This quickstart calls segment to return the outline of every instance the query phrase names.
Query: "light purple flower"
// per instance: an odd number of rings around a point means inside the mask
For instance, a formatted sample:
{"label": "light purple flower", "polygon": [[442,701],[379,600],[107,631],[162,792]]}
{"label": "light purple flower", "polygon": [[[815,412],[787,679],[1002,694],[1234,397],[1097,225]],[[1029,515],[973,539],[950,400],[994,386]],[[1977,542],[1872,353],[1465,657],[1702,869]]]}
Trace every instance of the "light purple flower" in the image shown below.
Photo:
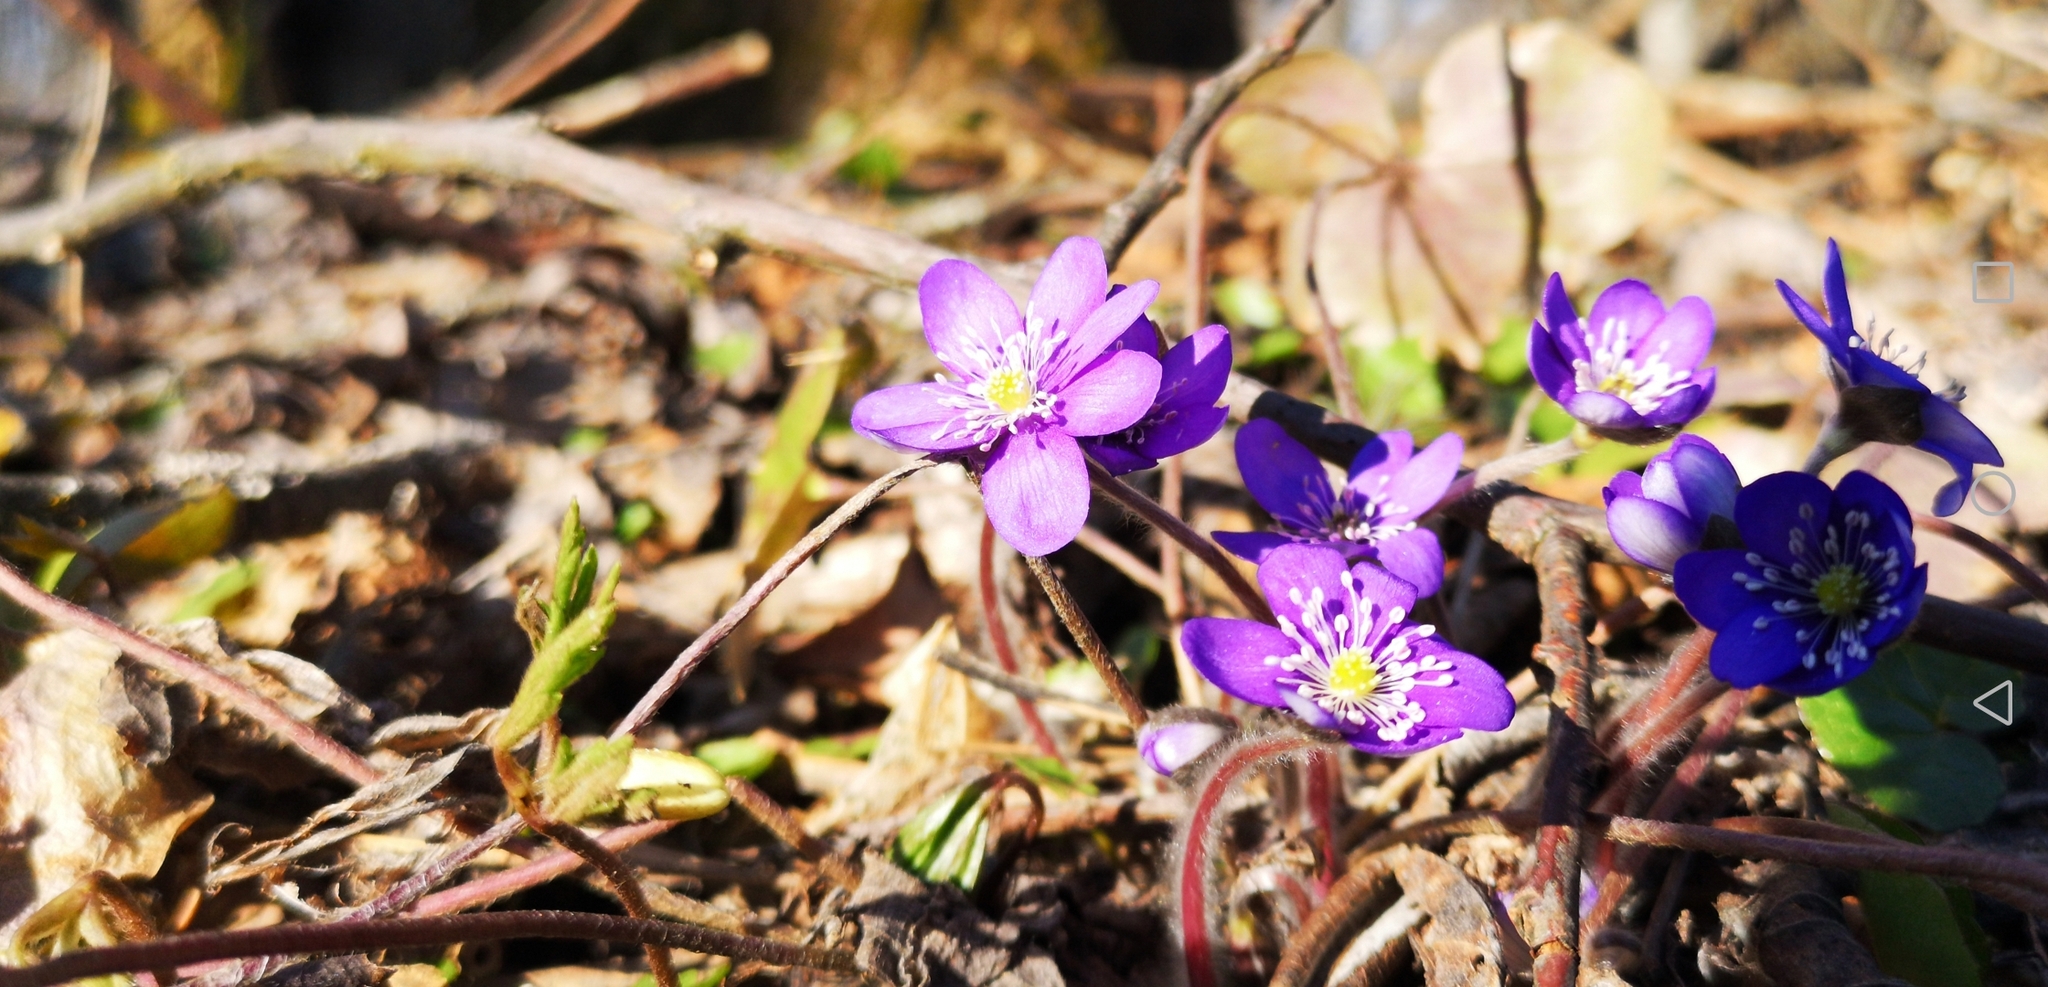
{"label": "light purple flower", "polygon": [[1237,731],[1235,720],[1216,712],[1194,707],[1175,706],[1156,711],[1138,731],[1138,748],[1143,761],[1158,774],[1169,777],[1200,758]]}
{"label": "light purple flower", "polygon": [[1321,460],[1269,419],[1253,419],[1236,436],[1236,461],[1249,493],[1273,518],[1277,529],[1269,532],[1216,532],[1213,537],[1224,549],[1261,565],[1271,552],[1283,545],[1299,543],[1323,544],[1341,551],[1347,559],[1372,560],[1413,585],[1420,595],[1432,595],[1441,587],[1445,560],[1435,534],[1416,524],[1439,501],[1455,477],[1463,451],[1462,439],[1451,433],[1439,437],[1421,452],[1414,452],[1412,436],[1404,431],[1382,432],[1354,457],[1345,486],[1335,489]]}
{"label": "light purple flower", "polygon": [[1603,493],[1607,508],[1607,524],[1616,544],[1626,555],[1645,566],[1668,574],[1681,556],[1700,548],[1712,516],[1732,520],[1740,481],[1730,461],[1706,440],[1690,434],[1678,436],[1672,448],[1652,458],[1642,473],[1618,472]]}
{"label": "light purple flower", "polygon": [[[1201,445],[1219,430],[1228,414],[1220,399],[1228,381],[1232,357],[1228,329],[1211,324],[1173,345],[1163,357],[1161,383],[1150,408],[1137,423],[1119,432],[1081,440],[1083,450],[1115,476],[1156,467],[1159,461]],[[1157,353],[1157,331],[1149,319],[1143,319],[1132,325],[1114,347]]]}
{"label": "light purple flower", "polygon": [[1136,423],[1150,409],[1162,369],[1152,353],[1112,348],[1157,296],[1157,282],[1143,281],[1108,298],[1107,270],[1099,243],[1079,236],[1064,241],[1048,260],[1022,316],[1009,296],[985,273],[963,260],[943,260],[928,270],[918,287],[926,337],[937,358],[958,378],[886,388],[863,397],[851,412],[857,432],[896,448],[965,459],[979,466],[985,510],[997,533],[1020,552],[1039,557],[1070,543],[1086,522],[1091,486],[1078,438],[1118,432]]}
{"label": "light purple flower", "polygon": [[1668,437],[1705,410],[1714,392],[1716,370],[1698,366],[1711,347],[1715,329],[1712,312],[1703,300],[1689,295],[1667,309],[1653,291],[1640,281],[1624,280],[1609,287],[1595,300],[1590,318],[1581,320],[1558,275],[1553,274],[1544,291],[1542,320],[1534,325],[1529,341],[1530,370],[1544,392],[1597,434],[1631,444],[1650,444]]}
{"label": "light purple flower", "polygon": [[1323,546],[1289,545],[1274,549],[1258,569],[1258,583],[1279,619],[1279,627],[1239,619],[1197,618],[1184,625],[1183,646],[1196,669],[1226,693],[1251,704],[1288,709],[1314,727],[1337,731],[1355,748],[1377,755],[1407,755],[1456,739],[1466,730],[1496,731],[1508,726],[1515,706],[1501,676],[1482,659],[1459,651],[1436,636],[1432,626],[1407,620],[1416,598],[1413,586],[1368,563],[1348,568],[1340,552]]}

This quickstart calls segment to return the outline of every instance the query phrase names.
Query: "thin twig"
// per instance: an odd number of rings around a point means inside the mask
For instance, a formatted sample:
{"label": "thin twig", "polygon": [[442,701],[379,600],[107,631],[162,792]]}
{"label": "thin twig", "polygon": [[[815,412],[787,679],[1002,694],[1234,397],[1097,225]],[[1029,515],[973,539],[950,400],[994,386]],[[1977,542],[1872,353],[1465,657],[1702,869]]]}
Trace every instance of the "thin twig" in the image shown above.
{"label": "thin twig", "polygon": [[903,479],[934,464],[931,460],[921,459],[897,468],[877,479],[839,507],[773,563],[731,608],[684,650],[610,734],[614,738],[633,733],[645,725],[692,671],[763,602],[794,570],[819,550],[823,544]]}
{"label": "thin twig", "polygon": [[1911,639],[1930,646],[1967,655],[2033,675],[2048,675],[2048,624],[1930,595],[1923,599],[1918,617],[1909,633]]}
{"label": "thin twig", "polygon": [[[586,863],[568,850],[556,850],[499,873],[469,881],[455,887],[420,898],[408,913],[415,916],[443,915],[486,906],[505,897],[577,871]],[[655,838],[680,824],[673,820],[652,820],[615,827],[593,837],[604,848],[617,852]]]}
{"label": "thin twig", "polygon": [[362,919],[374,918],[403,911],[479,856],[516,835],[525,825],[520,816],[512,815],[501,820],[488,830],[440,856],[388,888],[376,898],[348,911],[345,918]]}
{"label": "thin twig", "polygon": [[940,664],[980,681],[986,682],[1017,697],[1020,702],[1042,702],[1051,706],[1062,707],[1106,723],[1122,724],[1128,721],[1121,709],[1114,704],[1080,699],[1062,694],[1017,675],[1013,675],[957,651],[943,650],[936,656]]}
{"label": "thin twig", "polygon": [[123,27],[102,15],[89,0],[41,0],[45,7],[70,30],[92,44],[105,46],[111,56],[114,68],[122,79],[150,96],[181,124],[202,131],[219,131],[226,123],[214,107],[161,65],[136,42]]}
{"label": "thin twig", "polygon": [[1996,565],[2018,585],[2033,595],[2036,600],[2048,604],[2048,581],[2016,557],[2010,551],[1976,532],[1944,519],[1915,512],[1911,518],[1915,527],[1953,540],[1973,550]]}
{"label": "thin twig", "polygon": [[1043,557],[1025,556],[1026,563],[1046,593],[1056,612],[1083,653],[1094,666],[1113,700],[1122,711],[1134,730],[1144,725],[1148,718],[1148,713],[1132,686],[1063,582]]}
{"label": "thin twig", "polygon": [[442,88],[418,108],[420,115],[440,117],[489,116],[505,109],[546,81],[612,32],[643,0],[556,0],[534,14],[505,46],[509,54],[491,60],[498,65],[479,82],[458,81]]}
{"label": "thin twig", "polygon": [[652,945],[749,960],[779,966],[797,966],[848,973],[858,969],[852,952],[746,936],[682,923],[565,911],[536,910],[324,923],[298,923],[225,932],[198,933],[75,951],[35,965],[0,969],[0,987],[48,987],[80,979],[230,958],[287,954],[333,954],[526,938],[581,939]]}
{"label": "thin twig", "polygon": [[361,787],[377,780],[381,775],[368,761],[309,724],[299,720],[275,702],[218,671],[178,651],[148,639],[78,605],[42,591],[9,564],[0,561],[0,593],[53,625],[81,630],[110,643],[138,661],[190,684],[253,720],[337,776]]}
{"label": "thin twig", "polygon": [[1309,289],[1315,303],[1317,324],[1315,333],[1323,352],[1324,360],[1340,415],[1348,421],[1359,422],[1363,420],[1363,409],[1342,343],[1342,328],[1336,324],[1321,290],[1315,271],[1314,248],[1326,202],[1332,186],[1327,182],[1316,190],[1309,209],[1305,239],[1309,246],[1304,258]]}
{"label": "thin twig", "polygon": [[1535,893],[1520,901],[1526,906],[1525,933],[1534,955],[1533,974],[1535,987],[1570,987],[1578,981],[1578,914],[1587,789],[1590,779],[1592,746],[1591,653],[1584,636],[1591,623],[1584,543],[1568,532],[1556,532],[1541,540],[1534,557],[1542,606],[1542,638],[1534,654],[1555,675],[1548,741],[1548,766],[1536,846],[1536,865],[1528,880]]}
{"label": "thin twig", "polygon": [[[1016,658],[997,581],[994,562],[997,538],[992,523],[984,517],[979,543],[978,586],[985,635],[1003,673],[1022,682],[1021,665]],[[1058,745],[1040,717],[1034,701],[1037,697],[1010,688],[1017,701],[1021,717],[1043,753],[1064,764]],[[1092,530],[1083,526],[1084,536]]]}
{"label": "thin twig", "polygon": [[1132,191],[1105,211],[1099,235],[1109,266],[1113,270],[1132,239],[1185,182],[1188,164],[1201,140],[1252,80],[1290,58],[1304,33],[1334,0],[1299,0],[1265,39],[1251,46],[1215,76],[1195,86],[1186,116]]}
{"label": "thin twig", "polygon": [[757,32],[746,31],[686,53],[657,61],[640,69],[554,99],[538,109],[542,125],[553,132],[573,136],[589,133],[633,115],[766,72],[772,55],[767,39]]}
{"label": "thin twig", "polygon": [[742,778],[729,775],[725,780],[725,787],[734,804],[740,807],[746,814],[797,852],[818,865],[821,871],[834,882],[850,890],[859,886],[861,879],[859,871],[823,841],[809,834],[787,810],[761,789]]}
{"label": "thin twig", "polygon": [[1271,623],[1274,618],[1263,598],[1242,575],[1221,549],[1155,502],[1110,473],[1098,463],[1089,460],[1090,478],[1097,488],[1136,514],[1155,529],[1171,538],[1187,549],[1220,577],[1253,619]]}

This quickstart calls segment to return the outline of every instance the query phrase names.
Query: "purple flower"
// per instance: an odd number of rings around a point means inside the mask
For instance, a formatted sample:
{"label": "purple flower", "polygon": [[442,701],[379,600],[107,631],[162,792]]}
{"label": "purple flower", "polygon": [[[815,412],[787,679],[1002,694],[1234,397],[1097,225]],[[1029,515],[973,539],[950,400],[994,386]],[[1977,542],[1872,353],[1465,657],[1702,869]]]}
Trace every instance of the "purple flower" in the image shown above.
{"label": "purple flower", "polygon": [[1437,504],[1454,478],[1463,452],[1462,440],[1452,433],[1441,436],[1419,453],[1413,452],[1412,436],[1404,431],[1381,432],[1355,456],[1343,489],[1334,489],[1322,461],[1271,420],[1253,419],[1237,432],[1235,444],[1237,463],[1249,493],[1275,520],[1277,530],[1269,532],[1215,532],[1216,541],[1234,554],[1261,565],[1280,546],[1295,543],[1323,544],[1342,551],[1346,558],[1372,560],[1414,586],[1419,595],[1433,595],[1441,586],[1445,561],[1435,533],[1417,526],[1417,521]]}
{"label": "purple flower", "polygon": [[1189,764],[1194,762],[1237,731],[1235,722],[1222,714],[1194,707],[1171,707],[1155,712],[1138,733],[1138,748],[1143,761],[1158,774],[1169,777]]}
{"label": "purple flower", "polygon": [[1712,345],[1715,329],[1712,311],[1699,297],[1687,296],[1667,310],[1654,292],[1640,281],[1624,280],[1609,287],[1596,299],[1589,319],[1580,319],[1559,275],[1553,274],[1544,291],[1542,320],[1534,325],[1528,342],[1531,371],[1543,391],[1598,435],[1633,444],[1651,444],[1672,435],[1706,408],[1714,392],[1716,371],[1698,367]]}
{"label": "purple flower", "polygon": [[[1203,328],[1171,347],[1164,356],[1160,386],[1148,411],[1133,425],[1116,433],[1081,440],[1082,449],[1115,476],[1156,467],[1159,461],[1204,443],[1220,429],[1228,413],[1220,401],[1229,377],[1232,357],[1228,330],[1219,324]],[[1157,352],[1157,332],[1149,319],[1139,319],[1114,346],[1149,354]]]}
{"label": "purple flower", "polygon": [[1467,729],[1494,731],[1509,725],[1515,705],[1500,675],[1482,659],[1460,652],[1434,634],[1434,627],[1407,620],[1416,598],[1414,587],[1374,566],[1362,563],[1347,569],[1342,553],[1324,546],[1288,545],[1273,549],[1258,569],[1259,584],[1279,619],[1279,627],[1246,620],[1198,617],[1184,625],[1183,646],[1197,670],[1229,695],[1249,703],[1290,710],[1314,727],[1338,731],[1357,749],[1379,755],[1406,755],[1456,739]]}
{"label": "purple flower", "polygon": [[1911,518],[1901,498],[1881,481],[1861,471],[1848,473],[1832,492],[1819,478],[1796,472],[1772,474],[1744,488],[1736,498],[1734,520],[1747,548],[1695,552],[1679,559],[1674,576],[1675,593],[1696,621],[1717,633],[1710,656],[1712,674],[1740,688],[1763,684],[1799,696],[1827,692],[1870,669],[1874,652],[1901,636],[1917,614],[1926,588],[1927,566],[1916,567]]}
{"label": "purple flower", "polygon": [[1649,568],[1669,573],[1680,557],[1699,548],[1713,516],[1732,519],[1740,481],[1730,461],[1708,441],[1690,434],[1678,436],[1672,448],[1652,458],[1642,473],[1618,472],[1603,493],[1607,508],[1607,524],[1617,546],[1632,559]]}
{"label": "purple flower", "polygon": [[852,410],[852,424],[857,432],[897,448],[967,459],[980,468],[985,511],[998,534],[1025,555],[1043,556],[1071,542],[1086,521],[1091,486],[1078,438],[1118,432],[1135,424],[1149,409],[1160,385],[1161,363],[1149,352],[1111,348],[1157,296],[1157,282],[1143,281],[1108,298],[1107,270],[1099,243],[1079,236],[1064,241],[1048,260],[1022,316],[1009,296],[986,273],[963,261],[943,260],[929,268],[918,287],[926,337],[936,356],[958,378],[886,388],[863,397]]}
{"label": "purple flower", "polygon": [[1846,433],[1850,445],[1834,451],[1834,455],[1867,441],[1912,446],[1945,459],[1958,476],[1937,493],[1933,513],[1946,517],[1961,508],[1978,462],[2002,467],[2003,459],[1990,439],[1958,410],[1964,391],[1958,384],[1943,393],[1934,392],[1916,376],[1924,358],[1909,369],[1898,364],[1904,353],[1888,346],[1889,334],[1874,345],[1855,331],[1839,249],[1833,239],[1829,239],[1823,285],[1827,318],[1781,280],[1776,286],[1800,322],[1822,342],[1828,353],[1830,374],[1842,401],[1835,421]]}

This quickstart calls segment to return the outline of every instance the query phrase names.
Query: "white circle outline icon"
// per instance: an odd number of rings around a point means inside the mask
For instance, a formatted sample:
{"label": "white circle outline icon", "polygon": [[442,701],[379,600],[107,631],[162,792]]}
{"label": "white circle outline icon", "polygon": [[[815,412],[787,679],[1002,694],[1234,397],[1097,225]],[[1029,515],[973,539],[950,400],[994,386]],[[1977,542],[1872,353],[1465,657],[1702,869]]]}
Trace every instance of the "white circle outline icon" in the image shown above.
{"label": "white circle outline icon", "polygon": [[[2010,476],[2000,471],[1992,470],[1977,475],[1972,483],[1969,496],[1971,505],[1986,516],[2000,516],[2010,511],[2017,494],[2016,484]],[[1996,511],[1986,510],[1977,498],[1979,487],[1984,480],[1994,476],[2002,479],[2007,483],[2009,491],[2005,504]]]}

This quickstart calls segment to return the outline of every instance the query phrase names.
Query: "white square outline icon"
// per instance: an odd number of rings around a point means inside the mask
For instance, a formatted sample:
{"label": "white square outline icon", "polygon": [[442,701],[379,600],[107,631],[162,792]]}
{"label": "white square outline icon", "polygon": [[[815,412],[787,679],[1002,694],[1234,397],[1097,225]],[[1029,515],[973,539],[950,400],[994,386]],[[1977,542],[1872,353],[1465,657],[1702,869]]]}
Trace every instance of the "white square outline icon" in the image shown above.
{"label": "white square outline icon", "polygon": [[[1978,303],[2007,304],[2013,302],[2013,264],[2009,262],[1974,262],[1972,288],[1973,301]],[[1987,298],[1979,296],[1978,291],[1981,280],[1978,273],[1986,268],[2004,268],[2006,275],[2007,286],[2004,298]]]}

